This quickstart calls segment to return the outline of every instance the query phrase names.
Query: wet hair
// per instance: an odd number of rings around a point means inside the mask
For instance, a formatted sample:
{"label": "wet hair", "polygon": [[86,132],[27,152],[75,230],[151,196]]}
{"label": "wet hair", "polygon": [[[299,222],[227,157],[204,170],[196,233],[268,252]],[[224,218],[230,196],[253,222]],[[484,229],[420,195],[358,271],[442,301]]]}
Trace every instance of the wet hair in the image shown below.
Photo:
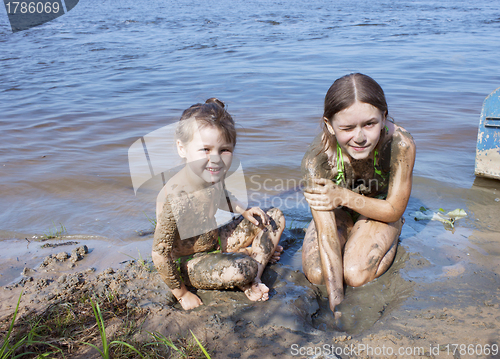
{"label": "wet hair", "polygon": [[206,126],[211,126],[220,130],[225,140],[235,146],[236,144],[236,133],[235,124],[231,116],[226,110],[223,102],[216,98],[208,98],[204,104],[198,103],[183,111],[176,130],[176,139],[180,140],[183,143],[187,143],[192,140],[194,135],[195,125],[198,125],[198,129],[204,128]]}
{"label": "wet hair", "polygon": [[[369,76],[359,73],[351,73],[336,80],[328,90],[324,102],[324,112],[323,117],[327,119],[331,123],[336,113],[348,108],[357,101],[369,104],[380,110],[383,115],[387,118],[388,114],[388,107],[383,90],[378,83]],[[328,149],[332,144],[332,135],[328,130],[323,120],[323,131],[325,134],[324,150]]]}

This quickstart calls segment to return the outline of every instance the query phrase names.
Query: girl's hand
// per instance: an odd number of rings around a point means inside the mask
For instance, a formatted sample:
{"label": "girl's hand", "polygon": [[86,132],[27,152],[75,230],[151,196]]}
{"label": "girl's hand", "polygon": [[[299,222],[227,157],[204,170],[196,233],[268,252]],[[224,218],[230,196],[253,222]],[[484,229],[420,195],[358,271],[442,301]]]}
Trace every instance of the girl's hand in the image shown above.
{"label": "girl's hand", "polygon": [[341,206],[344,202],[344,198],[346,189],[337,185],[330,180],[324,179],[313,179],[313,185],[304,191],[304,195],[310,207],[317,211],[329,211]]}
{"label": "girl's hand", "polygon": [[[267,214],[261,209],[258,207],[251,207],[253,208],[248,209],[242,213],[243,217],[248,220],[255,225],[258,226],[262,223],[263,226],[267,226],[269,223],[269,218]],[[261,221],[261,223],[260,223],[255,217],[260,217]]]}
{"label": "girl's hand", "polygon": [[203,304],[200,298],[195,294],[191,292],[187,291],[184,295],[181,296],[178,300],[184,310],[189,310],[197,307]]}

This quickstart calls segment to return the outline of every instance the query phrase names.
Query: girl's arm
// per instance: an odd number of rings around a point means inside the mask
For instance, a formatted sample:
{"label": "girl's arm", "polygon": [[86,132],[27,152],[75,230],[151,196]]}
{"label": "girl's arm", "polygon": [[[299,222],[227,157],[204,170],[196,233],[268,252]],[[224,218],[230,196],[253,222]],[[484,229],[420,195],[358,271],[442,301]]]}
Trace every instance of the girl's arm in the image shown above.
{"label": "girl's arm", "polygon": [[412,176],[416,153],[416,147],[410,134],[402,131],[398,129],[394,135],[391,152],[390,174],[387,198],[385,200],[367,197],[351,192],[344,197],[343,205],[369,218],[383,222],[390,223],[399,220],[402,216],[407,206],[410,197],[412,186]]}
{"label": "girl's arm", "polygon": [[321,267],[323,276],[323,280],[326,286],[331,311],[335,313],[335,307],[342,302],[344,298],[343,285],[343,268],[342,253],[336,223],[335,215],[333,211],[318,211],[311,209],[317,232],[320,258],[321,258]]}
{"label": "girl's arm", "polygon": [[174,216],[168,203],[165,203],[162,210],[159,214],[154,236],[153,250],[152,254],[154,263],[160,275],[172,292],[174,296],[178,299],[184,309],[192,309],[202,304],[200,298],[187,290],[180,277],[177,266],[172,257],[172,254],[175,238],[179,236],[177,227]]}
{"label": "girl's arm", "polygon": [[[313,206],[310,206],[313,219],[315,223],[317,234],[323,279],[326,285],[331,311],[335,312],[336,305],[340,304],[344,298],[343,287],[343,267],[341,247],[338,234],[335,215],[333,211],[316,210]],[[331,183],[334,175],[329,160],[328,156],[323,150],[322,133],[315,138],[304,156],[301,166],[304,181],[308,187],[316,180],[321,178]],[[305,191],[306,198],[308,189]]]}

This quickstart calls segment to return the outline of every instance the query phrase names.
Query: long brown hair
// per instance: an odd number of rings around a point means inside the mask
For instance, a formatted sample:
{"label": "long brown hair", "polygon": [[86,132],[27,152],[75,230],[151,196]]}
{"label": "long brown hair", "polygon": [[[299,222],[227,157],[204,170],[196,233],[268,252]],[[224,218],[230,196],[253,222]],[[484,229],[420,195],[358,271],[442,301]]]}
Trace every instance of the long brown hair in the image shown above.
{"label": "long brown hair", "polygon": [[[388,108],[384,92],[378,83],[369,76],[359,73],[351,73],[336,80],[328,90],[324,102],[324,111],[323,118],[326,118],[331,123],[335,114],[351,106],[357,101],[369,104],[379,109],[384,116],[388,117]],[[333,145],[333,136],[328,130],[323,120],[322,120],[324,136],[324,151]]]}

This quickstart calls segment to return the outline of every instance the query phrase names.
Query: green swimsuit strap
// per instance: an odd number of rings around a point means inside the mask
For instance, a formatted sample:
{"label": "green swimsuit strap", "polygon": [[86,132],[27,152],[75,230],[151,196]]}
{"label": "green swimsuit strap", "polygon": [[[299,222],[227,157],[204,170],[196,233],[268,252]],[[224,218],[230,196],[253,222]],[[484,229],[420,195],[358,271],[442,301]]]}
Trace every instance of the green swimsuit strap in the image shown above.
{"label": "green swimsuit strap", "polygon": [[[375,148],[374,155],[374,162],[373,164],[374,168],[374,172],[380,176],[385,179],[387,178],[387,174],[382,174],[382,171],[378,168],[377,163],[378,150],[376,149]],[[386,124],[385,128],[387,135],[389,132],[389,130]]]}
{"label": "green swimsuit strap", "polygon": [[346,183],[344,167],[344,163],[343,159],[342,150],[338,143],[337,144],[337,174],[335,180],[336,184],[339,185],[343,182],[344,183]]}
{"label": "green swimsuit strap", "polygon": [[377,167],[377,160],[378,152],[375,148],[374,155],[374,161],[373,165],[374,167],[374,172],[380,176],[384,178],[386,178],[386,175],[382,174],[381,170],[378,168]]}
{"label": "green swimsuit strap", "polygon": [[[337,174],[335,180],[336,184],[339,185],[343,182],[344,183],[346,183],[344,166],[344,162],[342,153],[342,149],[338,143],[336,144],[337,150]],[[378,150],[376,149],[375,148],[374,155],[374,160],[373,164],[375,173],[385,179],[387,178],[387,174],[383,174],[381,170],[381,169],[378,168],[377,163]],[[386,125],[385,127],[387,134],[389,131],[388,127]]]}

